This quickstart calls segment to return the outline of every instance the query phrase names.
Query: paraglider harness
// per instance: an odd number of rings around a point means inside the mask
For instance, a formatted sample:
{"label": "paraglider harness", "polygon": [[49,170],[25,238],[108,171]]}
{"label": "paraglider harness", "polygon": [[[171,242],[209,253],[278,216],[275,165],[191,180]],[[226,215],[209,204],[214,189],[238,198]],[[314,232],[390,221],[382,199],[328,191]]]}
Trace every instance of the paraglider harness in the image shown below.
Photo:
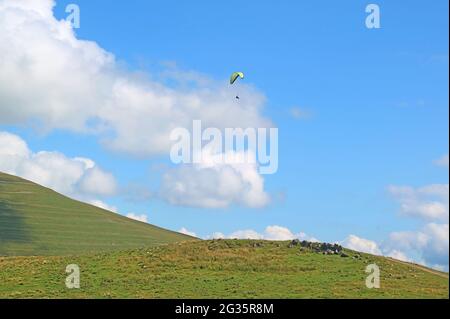
{"label": "paraglider harness", "polygon": [[[244,73],[242,72],[235,72],[231,75],[230,80],[230,85],[233,85],[238,78],[239,78],[243,79],[244,77]],[[238,94],[237,94],[235,98],[239,100],[240,98]]]}

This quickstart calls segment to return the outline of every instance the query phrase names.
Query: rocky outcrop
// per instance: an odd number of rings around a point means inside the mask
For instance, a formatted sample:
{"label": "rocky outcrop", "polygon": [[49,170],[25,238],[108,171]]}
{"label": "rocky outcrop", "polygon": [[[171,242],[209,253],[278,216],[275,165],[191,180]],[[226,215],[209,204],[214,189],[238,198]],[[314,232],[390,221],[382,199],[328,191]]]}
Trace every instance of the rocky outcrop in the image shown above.
{"label": "rocky outcrop", "polygon": [[348,255],[343,252],[343,247],[338,244],[311,242],[305,240],[301,241],[299,239],[295,239],[290,242],[288,246],[289,248],[300,247],[300,250],[305,251],[303,250],[308,250],[313,252],[322,254],[327,255],[339,255],[342,257],[348,257]]}

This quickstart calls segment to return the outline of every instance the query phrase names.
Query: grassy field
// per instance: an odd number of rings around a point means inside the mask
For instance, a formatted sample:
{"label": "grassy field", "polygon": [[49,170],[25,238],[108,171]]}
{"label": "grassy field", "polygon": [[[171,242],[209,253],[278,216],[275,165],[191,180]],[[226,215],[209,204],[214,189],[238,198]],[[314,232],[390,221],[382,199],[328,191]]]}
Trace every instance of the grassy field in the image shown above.
{"label": "grassy field", "polygon": [[[298,246],[290,247],[289,242],[234,240],[201,241],[181,234],[129,219],[93,206],[70,199],[51,190],[19,178],[0,173],[0,257],[0,282],[0,298],[448,298],[448,274],[439,272],[415,265],[346,250],[347,258],[336,255],[324,255]],[[381,268],[381,289],[368,289],[365,285],[365,266],[374,262]],[[81,270],[81,289],[66,289],[66,266],[70,264],[78,264]]]}
{"label": "grassy field", "polygon": [[[271,298],[448,298],[448,274],[386,258],[346,251],[349,257],[341,257],[337,255],[324,255],[308,251],[302,251],[296,247],[289,248],[289,242],[279,242],[236,240],[217,240],[213,241],[193,241],[134,250],[68,257],[12,257],[0,258],[0,297],[5,298]],[[381,289],[368,289],[365,285],[365,266],[374,262],[381,268]],[[81,289],[67,289],[65,285],[65,269],[67,264],[78,264],[81,270]]]}
{"label": "grassy field", "polygon": [[0,173],[0,256],[59,255],[78,254],[92,252],[100,252],[152,246],[193,239],[192,237],[126,218],[120,215],[68,198],[49,189],[17,177]]}

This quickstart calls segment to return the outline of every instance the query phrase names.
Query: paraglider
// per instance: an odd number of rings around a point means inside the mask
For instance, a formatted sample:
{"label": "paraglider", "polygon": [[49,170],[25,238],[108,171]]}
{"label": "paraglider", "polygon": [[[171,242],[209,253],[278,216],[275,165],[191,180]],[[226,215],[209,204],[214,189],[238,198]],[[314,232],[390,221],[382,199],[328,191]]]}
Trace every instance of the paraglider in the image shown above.
{"label": "paraglider", "polygon": [[233,85],[238,78],[239,78],[243,79],[244,77],[244,73],[242,72],[235,72],[231,75],[230,80],[230,84]]}
{"label": "paraglider", "polygon": [[[233,85],[236,81],[239,78],[243,79],[244,77],[244,73],[242,72],[235,72],[231,75],[230,80],[230,85]],[[236,99],[240,99],[239,95],[237,93],[236,98]]]}

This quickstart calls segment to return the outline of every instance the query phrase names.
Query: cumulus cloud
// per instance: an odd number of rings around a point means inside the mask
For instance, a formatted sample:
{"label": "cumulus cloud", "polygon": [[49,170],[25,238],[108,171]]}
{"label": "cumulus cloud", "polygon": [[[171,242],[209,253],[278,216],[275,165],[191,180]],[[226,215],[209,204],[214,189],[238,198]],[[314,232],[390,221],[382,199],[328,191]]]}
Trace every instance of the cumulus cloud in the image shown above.
{"label": "cumulus cloud", "polygon": [[428,236],[422,232],[412,231],[403,231],[399,232],[394,232],[390,233],[388,242],[385,246],[391,246],[403,250],[419,250],[423,249],[426,245],[428,241]]}
{"label": "cumulus cloud", "polygon": [[[208,151],[203,152],[202,161],[196,164],[184,164],[166,171],[163,176],[160,194],[161,198],[174,205],[208,208],[224,208],[234,204],[255,208],[266,206],[270,201],[270,196],[264,191],[264,179],[258,172],[257,164],[248,163],[243,163],[244,159],[252,155],[247,152],[235,152],[231,151],[224,154],[213,154]],[[217,157],[224,159],[221,164]]]}
{"label": "cumulus cloud", "polygon": [[413,261],[409,258],[407,256],[404,252],[397,250],[393,250],[386,255],[386,256],[402,261],[408,262],[412,262]]}
{"label": "cumulus cloud", "polygon": [[378,246],[379,245],[375,242],[364,238],[359,237],[355,235],[349,235],[345,240],[341,242],[341,245],[345,247],[353,250],[367,253],[375,255],[381,255],[382,253]]}
{"label": "cumulus cloud", "polygon": [[112,206],[108,204],[103,201],[96,199],[92,200],[89,200],[88,203],[97,207],[113,212],[118,213],[118,211],[117,207],[113,206]]}
{"label": "cumulus cloud", "polygon": [[432,264],[443,265],[448,265],[449,261],[449,224],[442,224],[430,223],[424,227],[423,231],[428,238],[427,244],[422,252],[424,259],[428,262]]}
{"label": "cumulus cloud", "polygon": [[422,261],[427,265],[448,268],[449,258],[449,225],[447,224],[428,223],[418,231],[411,231],[395,232],[391,233],[388,240],[383,245],[385,250],[395,251],[397,250],[405,252],[413,253],[419,256]]}
{"label": "cumulus cloud", "polygon": [[191,231],[190,231],[184,227],[183,227],[177,232],[194,237],[197,237],[196,233]]}
{"label": "cumulus cloud", "polygon": [[425,221],[419,230],[392,232],[387,240],[382,244],[384,251],[399,251],[408,256],[417,256],[411,259],[429,266],[440,269],[448,269],[449,259],[449,184],[432,184],[420,188],[416,188],[405,186],[390,186],[388,190],[400,204],[401,213],[405,216],[418,218]]}
{"label": "cumulus cloud", "polygon": [[270,226],[266,227],[265,232],[265,238],[266,238],[270,240],[289,240],[298,237],[292,233],[289,229],[281,226],[273,225],[274,226]]}
{"label": "cumulus cloud", "polygon": [[113,150],[141,156],[167,154],[171,145],[169,134],[175,127],[190,127],[193,119],[199,119],[208,127],[224,128],[229,127],[266,127],[272,124],[260,114],[265,102],[265,96],[249,85],[241,84],[241,99],[238,104],[225,80],[217,81],[192,72],[184,72],[172,67],[160,78],[158,74],[144,75],[121,69],[112,54],[91,41],[79,40],[68,22],[56,20],[52,12],[53,0],[1,0],[0,5],[0,101],[0,124],[32,123],[43,130],[62,129],[95,134],[105,146]]}
{"label": "cumulus cloud", "polygon": [[78,184],[81,192],[91,194],[102,195],[106,196],[115,194],[117,190],[116,182],[114,176],[110,173],[106,172],[99,168],[94,166],[94,167],[88,169],[81,179]]}
{"label": "cumulus cloud", "polygon": [[434,184],[419,188],[415,188],[407,186],[389,186],[388,190],[400,204],[401,208],[401,213],[406,216],[414,217],[418,217],[429,220],[444,220],[448,221],[449,215],[449,184]]}
{"label": "cumulus cloud", "polygon": [[64,154],[57,152],[42,151],[35,153],[29,149],[26,142],[18,136],[7,132],[0,132],[0,171],[19,176],[50,188],[63,194],[81,199],[88,199],[100,195],[113,195],[117,188],[115,179],[111,173],[106,172],[96,165],[94,161],[86,158],[68,158]]}
{"label": "cumulus cloud", "polygon": [[24,158],[29,158],[31,152],[30,151],[27,145],[27,143],[18,136],[7,132],[0,132],[0,170],[6,173],[14,173],[18,163]]}
{"label": "cumulus cloud", "polygon": [[5,123],[20,123],[32,120],[41,121],[42,127],[55,128],[66,128],[76,130],[86,129],[86,118],[94,116],[97,108],[96,104],[101,98],[107,88],[104,70],[110,68],[114,62],[113,57],[92,42],[77,40],[68,22],[55,20],[52,13],[53,1],[45,0],[1,0],[0,5],[0,62],[0,102],[2,106],[0,110],[0,122]]}
{"label": "cumulus cloud", "polygon": [[[115,213],[119,213],[119,210],[114,206],[110,205],[103,201],[96,199],[92,200],[89,200],[88,203],[95,206]],[[142,214],[129,213],[125,215],[126,217],[132,219],[146,223],[148,223],[148,219],[147,215],[143,214]]]}
{"label": "cumulus cloud", "polygon": [[[232,127],[272,127],[271,121],[261,115],[266,100],[264,95],[251,86],[242,83],[239,103],[234,99],[235,94],[225,82],[212,79],[192,71],[182,71],[172,64],[159,74],[144,74],[122,69],[113,54],[103,49],[95,42],[78,39],[69,23],[55,18],[52,11],[54,0],[0,0],[0,97],[0,124],[17,124],[30,123],[44,131],[62,129],[95,135],[107,149],[142,157],[168,155],[171,144],[170,133],[176,127],[190,128],[193,120],[201,120],[204,126],[221,129]],[[262,188],[263,182],[262,178],[254,174],[254,168],[239,169],[235,166],[227,165],[220,167],[212,167],[200,172],[198,168],[186,167],[168,172],[163,181],[162,197],[172,204],[179,205],[214,208],[227,206],[236,203],[251,207],[259,207],[267,204],[269,198]],[[73,178],[80,184],[76,187],[82,192],[108,195],[114,191],[112,176],[96,167],[79,179],[76,167],[72,167]],[[231,184],[218,191],[211,181],[221,183],[233,183],[238,188],[233,192]],[[38,167],[28,167],[35,175],[40,174]],[[57,162],[58,154],[45,154]],[[57,181],[47,181],[43,175],[41,179],[51,185]],[[71,192],[71,186],[62,192]],[[71,181],[61,181],[65,185]]]}
{"label": "cumulus cloud", "polygon": [[128,213],[126,216],[127,217],[134,220],[140,221],[146,223],[148,223],[148,219],[147,215],[143,214]]}
{"label": "cumulus cloud", "polygon": [[214,232],[214,233],[206,237],[206,239],[224,239],[226,238],[225,234],[224,234],[221,232]]}
{"label": "cumulus cloud", "polygon": [[226,235],[220,232],[216,232],[206,238],[217,239],[226,239],[224,238],[233,239],[259,239],[279,241],[290,240],[295,239],[306,240],[314,242],[319,242],[316,238],[308,236],[308,235],[302,232],[298,233],[294,233],[290,230],[288,228],[276,225],[272,225],[266,227],[263,233],[260,233],[252,229],[240,230],[233,232],[228,235]]}
{"label": "cumulus cloud", "polygon": [[239,230],[234,232],[227,236],[227,238],[236,239],[264,239],[264,234],[261,234],[256,231],[249,229],[245,230]]}

